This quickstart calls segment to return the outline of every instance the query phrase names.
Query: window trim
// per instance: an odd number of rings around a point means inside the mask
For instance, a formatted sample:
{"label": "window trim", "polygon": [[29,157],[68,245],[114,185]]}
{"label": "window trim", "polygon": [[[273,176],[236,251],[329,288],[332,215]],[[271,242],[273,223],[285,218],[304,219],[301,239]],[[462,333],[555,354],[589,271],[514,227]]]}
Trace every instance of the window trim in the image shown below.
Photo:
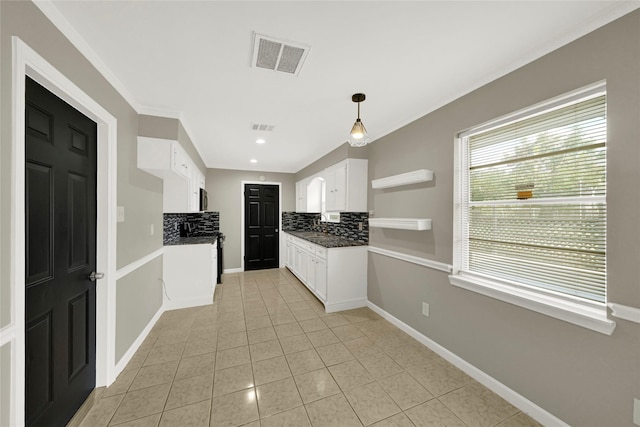
{"label": "window trim", "polygon": [[570,101],[606,91],[606,82],[602,81],[596,83],[504,116],[460,133],[456,136],[454,156],[454,235],[453,272],[449,277],[449,284],[477,293],[583,327],[608,335],[612,334],[617,323],[608,317],[607,304],[581,300],[567,296],[509,283],[499,279],[461,271],[465,259],[463,236],[463,229],[466,219],[461,216],[466,202],[462,198],[466,191],[468,184],[465,160],[468,148],[464,141],[471,135],[501,126],[557,108]]}

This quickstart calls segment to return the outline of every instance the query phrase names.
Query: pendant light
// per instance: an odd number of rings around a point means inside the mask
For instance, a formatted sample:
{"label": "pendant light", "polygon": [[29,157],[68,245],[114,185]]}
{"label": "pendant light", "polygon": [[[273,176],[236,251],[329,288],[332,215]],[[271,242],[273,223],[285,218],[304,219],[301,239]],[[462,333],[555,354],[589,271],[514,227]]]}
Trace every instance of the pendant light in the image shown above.
{"label": "pendant light", "polygon": [[356,147],[361,147],[366,145],[369,141],[366,129],[363,124],[360,118],[360,102],[363,102],[366,98],[365,94],[361,93],[357,93],[352,96],[352,101],[358,104],[357,111],[358,111],[357,118],[351,130],[350,135],[348,141],[351,146]]}

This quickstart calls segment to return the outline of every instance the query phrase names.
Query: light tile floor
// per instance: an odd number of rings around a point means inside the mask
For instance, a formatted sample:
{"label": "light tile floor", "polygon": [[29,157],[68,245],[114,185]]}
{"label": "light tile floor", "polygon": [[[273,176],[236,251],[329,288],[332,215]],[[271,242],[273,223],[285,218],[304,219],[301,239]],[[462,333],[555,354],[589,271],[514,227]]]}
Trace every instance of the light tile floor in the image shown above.
{"label": "light tile floor", "polygon": [[224,275],[224,284],[217,286],[214,305],[165,312],[126,368],[109,388],[105,389],[83,421],[81,426],[242,426],[314,426],[489,426],[512,427],[540,426],[536,422],[367,308],[327,314],[319,302],[286,268]]}

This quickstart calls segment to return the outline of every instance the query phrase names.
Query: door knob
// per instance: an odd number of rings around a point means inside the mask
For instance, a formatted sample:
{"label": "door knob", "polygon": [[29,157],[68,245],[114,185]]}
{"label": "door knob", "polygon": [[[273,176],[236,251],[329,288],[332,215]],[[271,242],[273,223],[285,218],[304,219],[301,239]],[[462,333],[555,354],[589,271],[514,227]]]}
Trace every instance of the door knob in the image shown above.
{"label": "door knob", "polygon": [[92,282],[97,280],[100,279],[104,278],[104,273],[96,273],[95,271],[90,274],[89,278]]}

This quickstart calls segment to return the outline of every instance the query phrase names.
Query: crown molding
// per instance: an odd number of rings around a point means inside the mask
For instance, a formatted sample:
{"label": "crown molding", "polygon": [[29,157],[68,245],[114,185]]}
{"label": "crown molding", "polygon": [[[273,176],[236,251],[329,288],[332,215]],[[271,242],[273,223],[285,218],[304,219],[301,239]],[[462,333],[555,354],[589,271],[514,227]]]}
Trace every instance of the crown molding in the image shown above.
{"label": "crown molding", "polygon": [[40,10],[51,22],[69,41],[94,67],[114,88],[131,106],[139,114],[142,107],[135,97],[101,59],[99,55],[93,50],[87,42],[57,8],[51,0],[38,0],[33,2]]}
{"label": "crown molding", "polygon": [[463,86],[455,94],[436,100],[412,116],[404,120],[391,124],[377,133],[369,133],[370,144],[404,127],[486,85],[501,78],[518,69],[564,46],[569,44],[586,35],[640,8],[640,0],[627,0],[625,1],[613,1],[610,7],[586,19],[569,30],[537,48],[523,51],[517,59],[500,67],[489,73],[479,76],[474,80]]}
{"label": "crown molding", "polygon": [[189,136],[199,156],[203,159],[201,151],[192,136],[193,135],[183,113],[175,111],[158,108],[142,105],[135,97],[109,68],[96,52],[92,49],[88,43],[57,8],[52,0],[37,0],[32,1],[47,18],[94,67],[112,86],[138,114],[155,116],[178,119]]}

